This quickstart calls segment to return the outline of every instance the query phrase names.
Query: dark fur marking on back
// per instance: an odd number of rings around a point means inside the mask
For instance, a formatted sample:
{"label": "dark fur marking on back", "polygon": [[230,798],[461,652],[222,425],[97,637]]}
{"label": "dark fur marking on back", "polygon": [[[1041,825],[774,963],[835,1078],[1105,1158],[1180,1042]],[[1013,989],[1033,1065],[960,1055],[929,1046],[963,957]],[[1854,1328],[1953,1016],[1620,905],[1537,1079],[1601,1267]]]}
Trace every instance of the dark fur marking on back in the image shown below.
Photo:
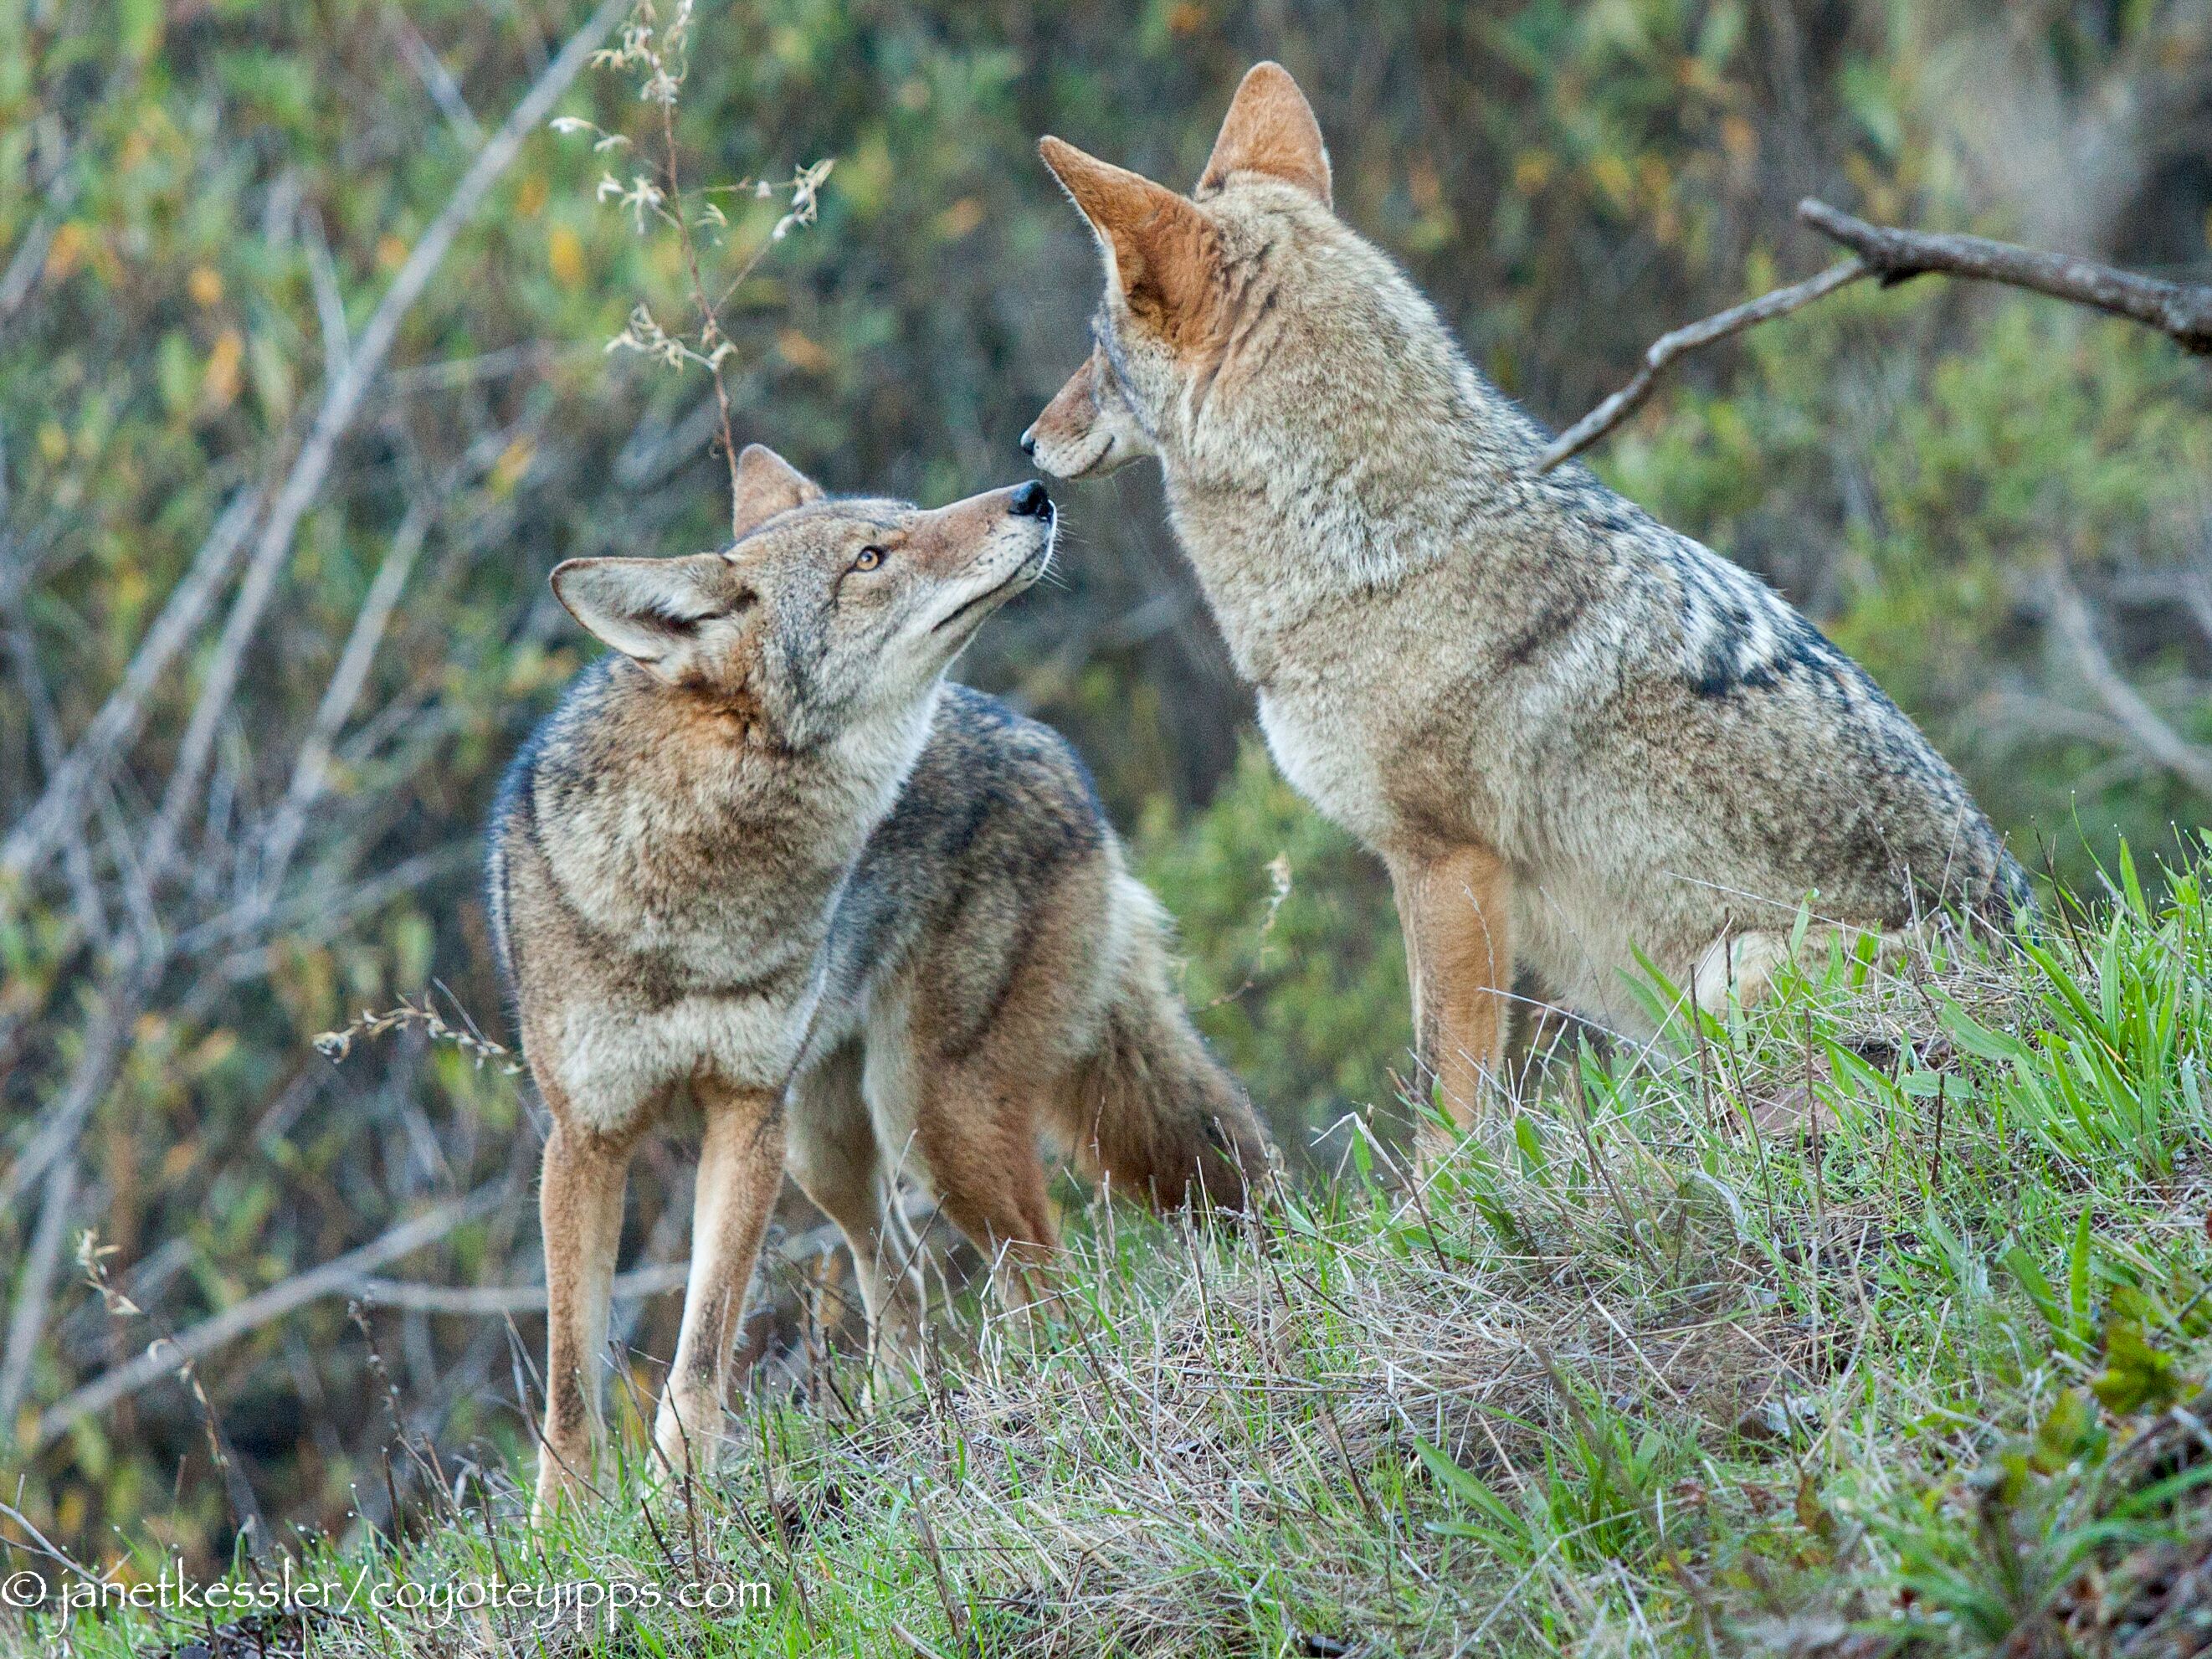
{"label": "dark fur marking on back", "polygon": [[1527,665],[1538,653],[1571,629],[1589,606],[1592,596],[1587,590],[1578,590],[1567,596],[1564,602],[1548,605],[1522,634],[1505,646],[1501,655],[1507,665],[1516,667]]}

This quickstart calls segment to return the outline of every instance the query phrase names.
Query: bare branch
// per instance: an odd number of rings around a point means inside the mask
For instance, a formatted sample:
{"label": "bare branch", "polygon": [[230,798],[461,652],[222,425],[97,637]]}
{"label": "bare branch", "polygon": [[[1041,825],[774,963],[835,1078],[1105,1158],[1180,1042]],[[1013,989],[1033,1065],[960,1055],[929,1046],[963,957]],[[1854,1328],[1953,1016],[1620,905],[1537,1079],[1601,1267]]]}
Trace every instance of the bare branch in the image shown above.
{"label": "bare branch", "polygon": [[441,496],[418,495],[410,503],[370,585],[295,764],[290,781],[264,837],[258,908],[264,911],[272,905],[306,828],[309,811],[326,784],[333,747],[360,696],[390,620],[442,502]]}
{"label": "bare branch", "polygon": [[1559,437],[1543,453],[1535,469],[1546,473],[1583,451],[1619,424],[1647,399],[1659,375],[1674,359],[1760,323],[1799,309],[1870,273],[1870,267],[1856,258],[1844,261],[1805,281],[1777,290],[1662,336],[1646,350],[1643,365],[1626,386],[1609,397]]}
{"label": "bare branch", "polygon": [[240,1301],[176,1337],[160,1339],[137,1357],[85,1384],[40,1417],[29,1437],[29,1449],[43,1449],[79,1418],[95,1413],[201,1357],[322,1297],[340,1293],[375,1268],[425,1247],[512,1200],[513,1186],[504,1179],[406,1222],[354,1250]]}
{"label": "bare branch", "polygon": [[387,13],[404,56],[458,136],[471,149],[483,143],[483,128],[468,105],[457,82],[434,50],[400,9],[395,6]]}
{"label": "bare branch", "polygon": [[[380,1308],[452,1315],[494,1317],[544,1311],[548,1294],[544,1285],[451,1286],[362,1276],[341,1289]],[[677,1262],[644,1267],[614,1277],[611,1295],[617,1301],[647,1297],[682,1288],[686,1281],[689,1262]]]}
{"label": "bare branch", "polygon": [[206,683],[183,736],[145,863],[156,879],[168,866],[211,755],[215,738],[241,671],[243,653],[273,593],[300,522],[319,494],[337,452],[396,339],[399,326],[475,210],[629,5],[631,0],[604,0],[477,154],[449,200],[413,248],[329,386],[313,425],[273,505],[226,623]]}
{"label": "bare branch", "polygon": [[58,210],[50,207],[33,220],[0,277],[0,324],[4,324],[33,293],[63,216]]}
{"label": "bare branch", "polygon": [[325,376],[333,380],[343,375],[350,355],[350,341],[338,276],[319,214],[304,204],[297,210],[296,222],[308,264],[323,341]]}
{"label": "bare branch", "polygon": [[[18,608],[9,605],[0,622],[28,714],[35,747],[50,782],[65,762],[67,750],[52,700],[42,676],[32,631]],[[69,836],[63,842],[64,868],[73,893],[78,930],[100,949],[112,943],[104,906],[83,838]]]}
{"label": "bare branch", "polygon": [[1664,335],[1649,348],[1636,377],[1559,437],[1540,456],[1534,471],[1544,474],[1589,447],[1621,422],[1648,398],[1658,374],[1676,358],[1765,321],[1787,314],[1868,275],[1887,288],[1929,272],[2008,284],[2125,317],[2165,333],[2191,353],[2212,356],[2212,285],[2180,283],[2136,275],[2085,258],[2038,251],[1971,235],[1919,232],[1873,226],[1809,197],[1799,204],[1799,218],[1853,251],[1854,257],[1816,276]]}
{"label": "bare branch", "polygon": [[76,1158],[64,1158],[52,1171],[18,1280],[11,1310],[3,1356],[0,1354],[0,1425],[12,1423],[30,1385],[32,1365],[39,1340],[45,1329],[55,1280],[63,1259],[70,1214],[78,1195],[79,1179]]}
{"label": "bare branch", "polygon": [[244,545],[262,501],[260,491],[248,489],[237,493],[218,519],[137,651],[123,678],[50,779],[40,799],[18,821],[0,847],[0,879],[24,875],[50,854],[76,823],[83,791],[135,739],[143,725],[152,690],[198,625]]}
{"label": "bare branch", "polygon": [[2100,702],[2136,750],[2197,791],[2212,797],[2212,751],[2184,738],[2154,711],[2116,667],[2099,639],[2086,601],[2062,566],[2052,570],[2045,584],[2045,605],[2047,617],[2061,639],[2069,647],[2077,667]]}
{"label": "bare branch", "polygon": [[2029,249],[1972,235],[1911,231],[1869,224],[1817,200],[1806,198],[1797,208],[1800,219],[1853,251],[1887,288],[1927,272],[2003,283],[2120,315],[2162,332],[2194,354],[2212,356],[2212,286],[2171,282],[2128,272],[2089,259]]}

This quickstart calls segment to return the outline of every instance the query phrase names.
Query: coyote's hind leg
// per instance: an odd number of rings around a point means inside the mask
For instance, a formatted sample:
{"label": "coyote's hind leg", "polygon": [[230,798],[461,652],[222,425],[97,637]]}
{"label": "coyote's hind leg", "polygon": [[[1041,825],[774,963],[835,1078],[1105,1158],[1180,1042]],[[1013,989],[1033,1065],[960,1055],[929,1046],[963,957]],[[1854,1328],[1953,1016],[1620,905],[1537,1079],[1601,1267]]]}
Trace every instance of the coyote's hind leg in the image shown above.
{"label": "coyote's hind leg", "polygon": [[852,1254],[867,1317],[871,1361],[878,1366],[911,1365],[920,1358],[921,1305],[915,1252],[894,1223],[887,1177],[862,1090],[862,1054],[857,1042],[840,1048],[796,1081],[789,1111],[787,1139],[789,1171],[811,1200],[840,1227]]}
{"label": "coyote's hind leg", "polygon": [[1048,1291],[1060,1240],[1039,1143],[1039,1121],[1034,1102],[1073,1085],[1069,1079],[1024,1078],[1003,1067],[970,1062],[933,1071],[923,1079],[915,1120],[915,1146],[947,1218],[974,1243],[991,1264],[995,1286],[1010,1308],[1022,1309]]}

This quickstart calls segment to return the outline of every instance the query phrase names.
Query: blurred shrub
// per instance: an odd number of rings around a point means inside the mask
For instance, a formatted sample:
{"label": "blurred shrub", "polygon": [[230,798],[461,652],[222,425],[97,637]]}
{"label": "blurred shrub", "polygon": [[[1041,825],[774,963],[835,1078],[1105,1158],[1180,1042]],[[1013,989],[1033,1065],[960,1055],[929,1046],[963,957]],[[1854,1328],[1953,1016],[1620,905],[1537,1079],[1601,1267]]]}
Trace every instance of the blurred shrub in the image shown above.
{"label": "blurred shrub", "polygon": [[1410,1073],[1410,1027],[1404,953],[1387,875],[1379,861],[1306,805],[1282,779],[1257,739],[1247,738],[1230,777],[1208,806],[1179,825],[1163,801],[1147,812],[1137,836],[1137,865],[1180,923],[1186,962],[1184,991],[1216,1052],[1241,1076],[1286,1150],[1301,1146],[1347,1110],[1376,1106],[1395,1112],[1392,1072]]}

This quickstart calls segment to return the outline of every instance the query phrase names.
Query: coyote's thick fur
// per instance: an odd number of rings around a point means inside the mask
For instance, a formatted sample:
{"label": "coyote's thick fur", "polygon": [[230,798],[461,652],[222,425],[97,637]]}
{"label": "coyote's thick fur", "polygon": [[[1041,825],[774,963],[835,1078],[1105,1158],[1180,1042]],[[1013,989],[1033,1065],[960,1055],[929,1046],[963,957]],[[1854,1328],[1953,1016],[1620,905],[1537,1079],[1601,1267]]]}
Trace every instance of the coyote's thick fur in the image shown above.
{"label": "coyote's thick fur", "polygon": [[1703,1003],[1754,994],[1783,958],[1801,905],[1832,932],[1891,933],[1944,908],[2000,919],[2028,900],[2026,881],[1955,773],[1863,672],[1760,581],[1611,492],[1579,465],[1539,475],[1542,433],[1470,366],[1436,312],[1395,264],[1334,214],[1328,158],[1312,112],[1287,73],[1267,63],[1247,74],[1191,198],[1045,137],[1041,154],[1094,230],[1108,273],[1091,356],[1024,440],[1046,471],[1071,477],[1149,453],[1162,459],[1170,513],[1285,775],[1315,804],[1379,853],[1392,872],[1413,975],[1419,1054],[1462,1122],[1496,1065],[1516,963],[1584,1017],[1635,1033],[1650,1026],[1623,985],[1644,957]]}
{"label": "coyote's thick fur", "polygon": [[785,1162],[851,1243],[875,1340],[908,1352],[920,1309],[884,1190],[902,1173],[935,1192],[948,1218],[1006,1271],[1016,1296],[1056,1240],[1038,1137],[1054,1137],[1121,1189],[1171,1202],[1194,1185],[1233,1205],[1265,1147],[1243,1095],[1205,1052],[1170,987],[1161,912],[1127,869],[1080,764],[1056,734],[942,677],[982,619],[1044,569],[1053,539],[1053,507],[1036,483],[925,512],[896,501],[833,500],[757,446],[741,458],[738,541],[721,555],[570,562],[553,573],[561,601],[615,652],[582,673],[513,766],[494,813],[488,875],[495,939],[517,1004],[525,1056],[553,1119],[540,1187],[550,1310],[541,1507],[590,1469],[627,1164],[636,1141],[687,1091],[704,1116],[686,1306],[655,1440],[675,1468],[717,1432],[735,1327]]}

